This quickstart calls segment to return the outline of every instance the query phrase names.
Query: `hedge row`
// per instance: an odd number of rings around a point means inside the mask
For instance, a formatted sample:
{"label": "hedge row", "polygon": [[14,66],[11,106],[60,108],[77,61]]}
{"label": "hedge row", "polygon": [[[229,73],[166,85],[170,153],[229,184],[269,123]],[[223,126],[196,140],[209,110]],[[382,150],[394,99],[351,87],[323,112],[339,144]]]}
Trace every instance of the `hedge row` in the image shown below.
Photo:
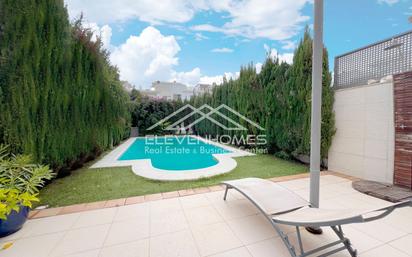
{"label": "hedge row", "polygon": [[[202,135],[210,135],[215,137],[224,134],[243,136],[250,134],[254,135],[265,134],[268,142],[267,147],[270,152],[286,158],[294,157],[300,159],[310,153],[310,133],[311,99],[312,46],[312,40],[308,28],[295,52],[292,66],[275,58],[268,57],[259,75],[252,64],[241,68],[239,78],[235,79],[225,80],[222,85],[214,87],[212,94],[207,94],[195,97],[191,100],[192,104],[198,107],[207,104],[214,107],[224,104],[232,108],[249,119],[264,127],[264,131],[242,119],[236,120],[236,116],[228,112],[223,112],[249,130],[245,131],[226,131],[219,126],[208,121],[202,121],[195,127],[195,131]],[[331,86],[331,75],[329,71],[327,50],[324,48],[323,67],[322,123],[321,155],[325,158],[330,147],[335,130],[335,122],[333,110],[333,104],[334,98]],[[214,115],[213,117],[226,126],[232,124]]]}
{"label": "hedge row", "polygon": [[107,52],[101,48],[101,40],[91,41],[92,33],[88,30],[82,28],[80,21],[70,24],[63,0],[0,0],[0,143],[10,143],[15,151],[32,154],[36,161],[49,164],[61,172],[73,168],[123,139],[127,133],[130,113],[127,107],[128,97],[121,86],[117,69],[109,64]]}

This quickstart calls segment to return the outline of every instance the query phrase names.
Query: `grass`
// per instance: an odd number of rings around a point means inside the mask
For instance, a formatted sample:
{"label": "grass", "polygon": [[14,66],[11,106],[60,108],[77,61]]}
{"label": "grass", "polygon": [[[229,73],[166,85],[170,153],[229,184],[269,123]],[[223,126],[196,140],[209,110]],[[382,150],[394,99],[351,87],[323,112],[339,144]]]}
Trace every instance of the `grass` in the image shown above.
{"label": "grass", "polygon": [[283,176],[303,173],[308,171],[307,166],[293,162],[282,160],[270,155],[255,155],[257,156],[243,157],[236,158],[238,165],[236,169],[229,173],[209,178],[202,179],[194,181],[187,181],[165,182],[149,180],[136,175],[132,171],[129,167],[94,169],[83,168],[75,171],[70,176],[56,180],[41,190],[40,197],[41,201],[38,205],[48,205],[52,207],[64,206],[74,204],[121,198],[164,192],[174,191],[184,189],[215,185],[220,183],[221,181],[246,177],[255,177],[266,178]]}

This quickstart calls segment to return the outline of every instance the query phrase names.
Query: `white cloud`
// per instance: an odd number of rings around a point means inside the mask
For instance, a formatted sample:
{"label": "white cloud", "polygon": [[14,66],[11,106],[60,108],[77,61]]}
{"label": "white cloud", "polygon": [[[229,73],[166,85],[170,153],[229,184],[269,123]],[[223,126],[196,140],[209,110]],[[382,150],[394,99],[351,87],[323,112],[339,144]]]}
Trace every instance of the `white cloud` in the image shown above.
{"label": "white cloud", "polygon": [[97,24],[98,23],[83,23],[83,27],[87,29],[91,29],[89,30],[94,33],[91,39],[92,41],[96,41],[99,36],[101,40],[104,48],[106,49],[110,49],[111,45],[110,47],[112,32],[112,31],[111,27],[109,25],[105,25],[100,28]]}
{"label": "white cloud", "polygon": [[215,32],[224,32],[226,31],[222,28],[216,27],[212,25],[208,24],[200,24],[202,25],[198,25],[192,26],[192,29],[196,31],[200,31]]}
{"label": "white cloud", "polygon": [[386,4],[391,5],[395,4],[399,2],[399,0],[378,0],[378,3],[381,4]]}
{"label": "white cloud", "polygon": [[191,86],[193,86],[200,82],[201,74],[200,68],[197,67],[192,70],[193,71],[185,72],[172,72],[172,79],[171,77],[170,81],[175,81]]}
{"label": "white cloud", "polygon": [[119,22],[123,22],[132,19],[137,19],[154,24],[165,22],[172,22],[181,23],[191,20],[196,10],[191,3],[191,1],[183,0],[164,0],[160,1],[144,0],[103,0],[95,1],[73,0],[65,0],[71,18],[77,17],[83,12],[86,18],[100,24]]}
{"label": "white cloud", "polygon": [[[213,9],[216,11],[223,11],[229,14],[230,21],[226,22],[223,26],[216,26],[209,24],[202,24],[191,27],[193,30],[200,31],[219,32],[233,36],[242,36],[248,38],[269,38],[275,40],[285,40],[295,35],[301,28],[303,23],[310,18],[301,14],[301,10],[307,3],[311,3],[311,0],[256,0],[238,1],[230,0],[221,5],[219,9]],[[211,9],[215,8],[212,3],[210,6]]]}
{"label": "white cloud", "polygon": [[106,49],[109,49],[110,47],[111,42],[112,30],[110,26],[109,25],[105,25],[101,28],[100,33],[101,31],[101,37],[103,45]]}
{"label": "white cloud", "polygon": [[215,83],[221,84],[223,80],[223,76],[230,78],[236,78],[238,74],[229,72],[219,76],[204,76],[201,72],[200,68],[196,67],[190,71],[177,72],[175,68],[178,64],[178,59],[177,54],[181,49],[175,37],[162,35],[155,27],[149,26],[142,31],[138,36],[131,35],[126,42],[117,47],[112,47],[111,62],[119,67],[121,80],[126,80],[140,88],[149,88],[152,82],[157,80],[164,81],[176,81],[191,86],[201,83],[206,83],[210,84]]}
{"label": "white cloud", "polygon": [[260,72],[261,72],[263,64],[259,62],[255,64],[255,68],[258,75]]}
{"label": "white cloud", "polygon": [[294,54],[292,53],[286,53],[278,55],[280,61],[283,61],[289,64],[292,64],[293,62]]}
{"label": "white cloud", "polygon": [[276,49],[272,48],[271,48],[266,44],[264,44],[264,48],[266,52],[272,59],[277,58],[282,62],[285,62],[289,64],[292,64],[293,62],[294,53],[279,53]]}
{"label": "white cloud", "polygon": [[295,49],[297,45],[295,41],[290,41],[289,40],[281,42],[283,43],[282,49],[289,50],[293,50]]}
{"label": "white cloud", "polygon": [[[86,19],[100,24],[104,24],[122,22],[133,19],[138,19],[152,24],[167,23],[184,23],[190,21],[196,13],[203,11],[223,13],[228,21],[221,26],[216,26],[208,24],[200,24],[193,27],[194,30],[203,31],[218,32],[233,36],[240,36],[248,38],[269,38],[275,40],[285,40],[295,35],[302,27],[303,23],[310,18],[303,15],[302,10],[307,3],[312,3],[314,0],[245,0],[241,1],[235,0],[164,0],[160,1],[142,0],[106,0],[94,1],[72,0],[65,0],[71,18],[78,17],[82,11]],[[397,1],[395,0],[384,0],[387,1]]]}
{"label": "white cloud", "polygon": [[127,41],[112,51],[111,58],[112,63],[118,66],[120,70],[120,75],[122,80],[126,80],[138,86],[147,87],[155,80],[170,80],[171,76],[174,72],[173,67],[178,64],[178,59],[175,55],[180,51],[180,47],[174,36],[164,36],[156,28],[149,26],[143,30],[139,36],[130,36]]}
{"label": "white cloud", "polygon": [[209,39],[206,35],[205,37],[202,33],[197,32],[196,34],[195,32],[195,39],[196,41],[200,41],[204,40]]}
{"label": "white cloud", "polygon": [[239,72],[234,73],[230,72],[225,72],[224,75],[210,76],[202,76],[200,79],[199,83],[206,84],[210,84],[210,85],[215,83],[215,84],[219,85],[223,83],[223,79],[226,78],[227,80],[231,79],[235,79],[239,77]]}
{"label": "white cloud", "polygon": [[234,52],[234,50],[229,48],[214,48],[216,49],[212,49],[211,52],[216,53],[230,53]]}
{"label": "white cloud", "polygon": [[[164,36],[154,27],[150,26],[143,30],[140,35],[132,35],[122,44],[116,47],[111,44],[112,28],[106,24],[111,24],[113,28],[121,26],[125,21],[136,19],[153,24],[166,23],[170,26],[179,26],[186,29],[183,25],[178,24],[191,21],[196,13],[204,11],[208,13],[217,13],[223,16],[225,23],[220,26],[209,24],[199,24],[192,27],[195,32],[194,36],[196,40],[208,39],[201,31],[220,33],[231,36],[240,36],[242,40],[250,40],[256,38],[267,38],[284,42],[283,50],[291,50],[290,38],[297,34],[309,17],[302,15],[302,9],[307,3],[311,4],[314,0],[182,0],[164,0],[160,1],[144,0],[103,0],[97,1],[65,0],[71,19],[78,17],[82,11],[86,20],[94,22],[89,24],[97,35],[101,36],[104,47],[111,51],[110,61],[119,67],[121,78],[129,81],[137,86],[147,87],[155,80],[178,80],[188,84],[195,84],[196,79],[203,83],[221,83],[224,75],[229,78],[236,78],[239,74],[227,72],[223,75],[213,76],[204,76],[199,68],[188,71],[177,72],[176,67],[179,62],[177,55],[181,49],[176,36]],[[270,49],[271,56],[277,55],[281,60],[291,63],[293,58],[293,53],[287,53],[279,54],[276,49]],[[234,50],[227,48],[215,49],[215,52],[229,52]],[[257,70],[261,68],[256,66]]]}

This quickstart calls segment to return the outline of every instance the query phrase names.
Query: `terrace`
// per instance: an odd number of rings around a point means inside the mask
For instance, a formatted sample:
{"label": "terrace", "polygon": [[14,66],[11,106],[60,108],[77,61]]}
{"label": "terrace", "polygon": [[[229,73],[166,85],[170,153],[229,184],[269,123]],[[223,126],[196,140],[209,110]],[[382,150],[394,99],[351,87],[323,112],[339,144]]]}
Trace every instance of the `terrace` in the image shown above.
{"label": "terrace", "polygon": [[[271,256],[288,257],[289,253],[278,236],[267,221],[249,201],[235,191],[229,191],[228,200],[223,202],[223,187],[212,187],[194,191],[182,191],[120,201],[116,207],[114,202],[106,203],[106,209],[103,203],[93,203],[75,208],[61,208],[42,214],[50,217],[36,218],[29,220],[22,230],[8,238],[0,239],[1,244],[11,240],[15,243],[7,252],[6,256],[15,257],[28,256],[32,257],[63,256],[79,257],[158,256],[179,256],[183,257],[208,256],[245,256],[257,256],[262,257]],[[412,256],[412,224],[410,220],[412,208],[398,209],[386,218],[369,223],[344,226],[344,229],[361,257],[403,257]],[[321,208],[342,209],[371,209],[386,203],[384,201],[355,191],[351,185],[354,178],[333,173],[325,172],[320,178]],[[307,199],[309,191],[309,179],[306,174],[272,179],[274,181]],[[325,229],[323,235],[313,235],[301,229],[305,249],[309,250],[334,239],[333,231]],[[296,231],[291,227],[287,229],[289,238],[296,244]],[[345,251],[332,256],[349,256]]]}

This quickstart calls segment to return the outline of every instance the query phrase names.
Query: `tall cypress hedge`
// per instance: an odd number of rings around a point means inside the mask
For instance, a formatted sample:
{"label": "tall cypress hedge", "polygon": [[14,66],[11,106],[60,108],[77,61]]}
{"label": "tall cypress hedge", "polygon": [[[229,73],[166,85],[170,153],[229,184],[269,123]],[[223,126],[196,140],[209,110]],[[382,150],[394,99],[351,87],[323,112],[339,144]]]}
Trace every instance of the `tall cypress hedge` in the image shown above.
{"label": "tall cypress hedge", "polygon": [[[231,80],[225,80],[221,85],[214,88],[212,94],[197,96],[190,100],[196,106],[208,104],[214,107],[225,104],[264,127],[266,131],[260,131],[246,123],[240,123],[248,128],[248,132],[242,131],[225,131],[208,121],[203,121],[196,126],[196,132],[202,135],[210,135],[214,136],[223,134],[240,135],[247,133],[255,135],[265,134],[268,142],[267,147],[270,152],[285,158],[299,158],[309,155],[310,151],[311,88],[312,56],[312,39],[307,28],[304,36],[295,52],[292,66],[275,58],[268,57],[262,67],[261,73],[257,74],[253,65],[241,68],[239,79]],[[321,156],[326,159],[335,131],[335,122],[333,110],[333,91],[331,87],[331,76],[329,70],[327,49],[324,49],[323,68],[322,124]]]}
{"label": "tall cypress hedge", "polygon": [[130,94],[131,100],[130,104],[131,116],[131,125],[138,128],[139,135],[160,135],[170,133],[170,132],[164,130],[165,127],[172,124],[166,122],[163,126],[159,126],[151,130],[147,130],[149,128],[158,122],[174,112],[183,106],[183,102],[180,100],[173,100],[173,101],[162,99],[153,99],[146,96],[142,96],[137,90],[133,89]]}
{"label": "tall cypress hedge", "polygon": [[0,0],[0,142],[11,144],[15,151],[31,154],[37,161],[49,164],[57,170],[63,171],[74,167],[120,141],[126,135],[128,124],[130,120],[127,105],[128,97],[121,86],[117,69],[111,66],[108,60],[108,54],[102,49],[100,39],[95,42],[91,40],[92,32],[81,28],[81,22],[69,23],[67,11],[62,0]]}

